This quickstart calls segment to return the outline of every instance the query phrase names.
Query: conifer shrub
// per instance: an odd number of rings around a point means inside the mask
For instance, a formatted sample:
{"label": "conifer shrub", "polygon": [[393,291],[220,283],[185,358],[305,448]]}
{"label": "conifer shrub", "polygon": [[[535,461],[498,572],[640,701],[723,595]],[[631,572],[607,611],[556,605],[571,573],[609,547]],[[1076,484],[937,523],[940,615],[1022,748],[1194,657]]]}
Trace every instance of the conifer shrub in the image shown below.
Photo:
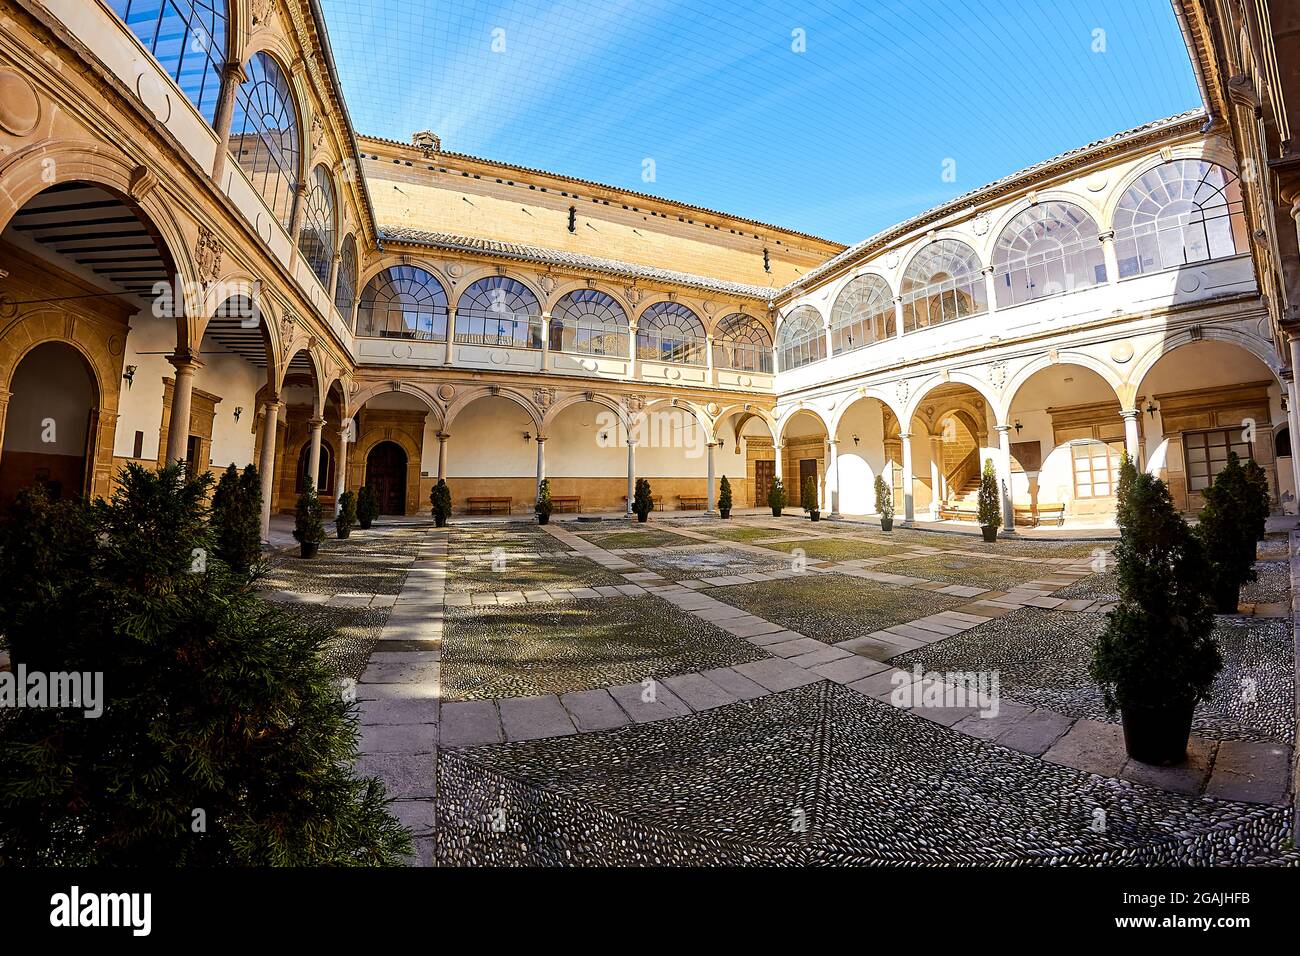
{"label": "conifer shrub", "polygon": [[262,559],[261,522],[262,498],[259,473],[251,463],[240,474],[232,463],[221,476],[212,498],[210,519],[214,535],[213,552],[236,574],[249,574],[255,571]]}
{"label": "conifer shrub", "polygon": [[0,631],[6,635],[14,663],[35,670],[102,674],[102,714],[90,719],[80,708],[17,708],[0,727],[0,866],[162,867],[395,865],[410,853],[410,836],[390,814],[381,782],[355,774],[356,727],[338,682],[321,657],[329,633],[298,623],[283,610],[260,600],[244,578],[218,560],[200,560],[215,544],[205,505],[210,476],[187,477],[182,464],[151,471],[130,463],[108,502],[53,502],[40,490],[21,493],[0,533]]}
{"label": "conifer shrub", "polygon": [[357,515],[359,526],[363,529],[369,529],[374,521],[379,515],[379,506],[377,498],[369,485],[363,485],[358,493],[357,504]]}
{"label": "conifer shrub", "polygon": [[539,485],[535,506],[535,512],[538,516],[539,524],[547,524],[553,511],[553,503],[548,479],[543,478]]}
{"label": "conifer shrub", "polygon": [[646,521],[649,513],[654,510],[654,504],[651,486],[649,480],[642,478],[638,478],[635,483],[634,492],[633,512],[637,515],[639,523]]}
{"label": "conifer shrub", "polygon": [[723,475],[721,478],[718,503],[719,512],[723,518],[729,518],[733,502],[733,498],[731,486],[727,476]]}
{"label": "conifer shrub", "polygon": [[344,539],[349,538],[351,529],[356,525],[356,494],[351,491],[345,491],[339,496],[338,512],[335,518],[336,531],[339,538]]}
{"label": "conifer shrub", "polygon": [[767,500],[768,505],[772,510],[774,516],[780,516],[782,509],[787,505],[787,498],[786,493],[780,478],[776,476],[773,480],[769,489]]}
{"label": "conifer shrub", "polygon": [[810,476],[806,476],[802,484],[801,493],[801,508],[816,521],[819,512],[819,506],[817,496],[816,480]]}
{"label": "conifer shrub", "polygon": [[875,507],[880,516],[883,530],[890,530],[894,513],[893,492],[886,483],[882,475],[876,474],[874,482]]}
{"label": "conifer shrub", "polygon": [[444,527],[452,512],[452,499],[449,488],[444,479],[439,478],[430,493],[431,511],[437,527]]}
{"label": "conifer shrub", "polygon": [[1002,525],[1001,505],[995,469],[991,459],[986,459],[981,475],[978,493],[977,521],[982,528],[991,528],[995,530]]}
{"label": "conifer shrub", "polygon": [[[1261,515],[1259,489],[1235,453],[1229,451],[1227,463],[1203,492],[1205,504],[1199,514],[1196,533],[1203,545],[1211,572],[1211,593],[1219,613],[1235,614],[1238,609],[1241,586],[1256,579],[1254,568],[1257,555],[1257,542],[1262,534],[1267,512]],[[1267,485],[1263,493],[1267,502]]]}
{"label": "conifer shrub", "polygon": [[294,537],[300,544],[303,558],[313,557],[319,545],[325,538],[326,534],[323,522],[323,514],[312,479],[307,476],[303,493],[298,498],[295,515]]}

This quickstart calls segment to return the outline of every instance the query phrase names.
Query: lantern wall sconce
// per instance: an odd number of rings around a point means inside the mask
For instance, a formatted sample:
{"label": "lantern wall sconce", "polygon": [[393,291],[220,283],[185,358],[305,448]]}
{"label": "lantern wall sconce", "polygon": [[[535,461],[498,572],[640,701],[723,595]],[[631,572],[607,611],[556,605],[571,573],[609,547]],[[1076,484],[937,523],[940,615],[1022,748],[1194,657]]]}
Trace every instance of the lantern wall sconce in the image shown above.
{"label": "lantern wall sconce", "polygon": [[1018,437],[1023,427],[1021,422],[1018,418],[1014,423],[1014,427],[1018,435]]}
{"label": "lantern wall sconce", "polygon": [[137,365],[126,365],[123,375],[123,378],[126,382],[129,390],[133,383],[134,376],[137,370]]}
{"label": "lantern wall sconce", "polygon": [[1159,410],[1158,406],[1154,405],[1154,403],[1149,401],[1145,409],[1150,417],[1154,419],[1154,414]]}
{"label": "lantern wall sconce", "polygon": [[243,406],[236,406],[233,413],[234,420],[237,424],[242,414],[243,410]]}
{"label": "lantern wall sconce", "polygon": [[855,434],[852,436],[852,440],[856,448],[859,445],[860,441],[859,435]]}
{"label": "lantern wall sconce", "polygon": [[528,431],[523,431],[523,441],[527,444],[531,441],[532,437],[531,433]]}

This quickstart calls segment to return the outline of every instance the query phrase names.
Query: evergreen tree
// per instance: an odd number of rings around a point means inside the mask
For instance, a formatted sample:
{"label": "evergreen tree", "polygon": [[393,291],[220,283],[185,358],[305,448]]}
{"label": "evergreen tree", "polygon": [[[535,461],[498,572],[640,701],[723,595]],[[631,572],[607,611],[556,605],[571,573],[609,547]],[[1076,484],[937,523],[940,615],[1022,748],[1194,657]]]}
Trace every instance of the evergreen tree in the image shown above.
{"label": "evergreen tree", "polygon": [[986,459],[981,475],[978,494],[977,520],[981,527],[999,528],[1002,523],[1001,504],[998,492],[997,479],[992,460]]}
{"label": "evergreen tree", "polygon": [[723,475],[721,478],[719,495],[717,504],[720,511],[724,514],[729,513],[732,507],[732,490],[727,476]]}
{"label": "evergreen tree", "polygon": [[1266,532],[1267,520],[1271,512],[1271,495],[1266,473],[1253,458],[1248,458],[1243,466],[1251,492],[1248,498],[1253,532],[1257,540],[1262,540]]}
{"label": "evergreen tree", "polygon": [[882,518],[891,519],[894,514],[893,496],[882,475],[877,474],[874,481],[875,503],[876,509]]}
{"label": "evergreen tree", "polygon": [[805,512],[811,513],[819,510],[818,506],[816,480],[808,475],[803,482],[801,492],[801,506]]}
{"label": "evergreen tree", "polygon": [[638,478],[635,483],[633,511],[643,520],[654,508],[651,486],[648,480],[643,478]]}
{"label": "evergreen tree", "polygon": [[110,866],[393,865],[410,852],[409,835],[388,812],[380,782],[355,776],[356,726],[321,653],[329,634],[297,625],[283,610],[265,603],[221,561],[195,561],[214,544],[204,507],[210,477],[188,478],[181,464],[151,472],[131,463],[108,503],[52,502],[40,491],[22,493],[0,535],[0,630],[9,641],[13,662],[34,670],[103,673],[102,715],[90,719],[78,708],[16,708],[0,728],[0,866]]}
{"label": "evergreen tree", "polygon": [[1202,546],[1174,506],[1166,485],[1157,478],[1137,470],[1127,456],[1120,466],[1130,474],[1120,476],[1126,490],[1118,509],[1121,538],[1115,549],[1120,603],[1108,616],[1106,626],[1095,646],[1089,674],[1102,688],[1106,706],[1112,713],[1119,708],[1154,708],[1198,702],[1208,692],[1223,663],[1213,635],[1213,610],[1208,600],[1210,572]]}
{"label": "evergreen tree", "polygon": [[340,495],[338,511],[335,519],[336,531],[339,538],[347,538],[356,522],[356,496],[354,492],[345,491]]}
{"label": "evergreen tree", "polygon": [[778,477],[773,479],[768,492],[768,506],[778,512],[784,508],[787,502],[786,494],[781,479]]}
{"label": "evergreen tree", "polygon": [[211,522],[215,537],[213,553],[238,574],[248,574],[257,568],[261,560],[261,496],[260,479],[255,467],[250,463],[240,474],[232,463],[223,473],[212,499]]}
{"label": "evergreen tree", "polygon": [[1203,492],[1205,504],[1198,517],[1197,534],[1204,546],[1211,570],[1212,595],[1220,613],[1237,613],[1241,585],[1256,579],[1254,568],[1257,555],[1257,542],[1263,530],[1263,517],[1259,512],[1259,490],[1233,452],[1229,452],[1226,465]]}
{"label": "evergreen tree", "polygon": [[299,543],[308,548],[321,543],[325,538],[322,509],[312,480],[309,476],[304,479],[305,487],[297,502],[293,535]]}
{"label": "evergreen tree", "polygon": [[357,515],[359,524],[362,529],[369,529],[379,514],[379,505],[376,497],[369,485],[363,485],[358,493],[357,502]]}
{"label": "evergreen tree", "polygon": [[535,513],[539,515],[549,516],[553,510],[553,503],[548,479],[543,478],[540,483],[535,504]]}
{"label": "evergreen tree", "polygon": [[438,527],[444,526],[452,511],[452,499],[449,488],[444,479],[439,478],[430,492],[431,512],[436,521]]}

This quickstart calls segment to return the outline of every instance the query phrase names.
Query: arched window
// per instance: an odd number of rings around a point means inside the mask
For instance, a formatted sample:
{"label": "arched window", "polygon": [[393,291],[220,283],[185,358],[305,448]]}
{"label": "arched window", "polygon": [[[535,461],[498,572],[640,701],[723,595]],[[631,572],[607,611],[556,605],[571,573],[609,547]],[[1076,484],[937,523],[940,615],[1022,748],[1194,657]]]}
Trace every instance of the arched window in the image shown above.
{"label": "arched window", "polygon": [[626,358],[628,354],[628,321],[624,311],[617,301],[604,292],[589,288],[571,291],[562,297],[552,310],[549,337],[549,348],[558,351],[586,354],[616,356]]}
{"label": "arched window", "polygon": [[[332,496],[335,491],[334,469],[332,448],[328,441],[322,439],[316,487],[317,495]],[[299,457],[296,478],[295,493],[302,494],[305,490],[305,481],[308,471],[311,444],[309,440],[302,447]]]}
{"label": "arched window", "polygon": [[824,325],[818,312],[812,306],[800,306],[787,315],[778,331],[779,371],[788,371],[826,358],[826,342]]}
{"label": "arched window", "polygon": [[715,333],[714,348],[714,367],[765,374],[773,374],[772,339],[765,326],[754,318],[740,313],[735,313],[724,318],[719,324]]}
{"label": "arched window", "polygon": [[339,264],[335,290],[335,305],[345,323],[350,325],[356,294],[357,272],[357,250],[354,236],[350,233],[345,239],[341,247]]}
{"label": "arched window", "polygon": [[1290,458],[1292,454],[1289,430],[1289,426],[1284,426],[1276,432],[1274,437],[1275,443],[1275,457],[1281,457]]}
{"label": "arched window", "polygon": [[1234,174],[1222,167],[1197,158],[1170,161],[1143,174],[1123,195],[1114,216],[1115,242],[1120,278],[1176,268],[1186,264],[1229,257],[1245,252],[1248,248],[1240,182]]}
{"label": "arched window", "polygon": [[425,270],[409,265],[392,266],[372,277],[363,291],[357,316],[356,334],[362,336],[398,337],[440,341],[445,340],[447,330],[448,300],[443,288],[436,278]]}
{"label": "arched window", "polygon": [[894,337],[896,325],[893,299],[888,284],[879,276],[867,274],[853,279],[844,288],[836,299],[831,316],[832,350],[836,355]]}
{"label": "arched window", "polygon": [[516,280],[502,276],[493,276],[477,281],[468,288],[458,301],[455,320],[455,342],[463,344],[541,348],[541,307],[534,293],[526,286]]}
{"label": "arched window", "polygon": [[318,165],[313,171],[310,190],[306,197],[306,202],[299,240],[299,248],[304,258],[324,286],[328,284],[330,267],[334,252],[335,234],[335,207],[334,190],[328,174],[323,166]]}
{"label": "arched window", "polygon": [[638,323],[637,342],[637,357],[646,360],[698,365],[707,364],[705,327],[692,310],[682,304],[671,301],[661,301],[655,303],[643,312]]}
{"label": "arched window", "polygon": [[249,60],[246,71],[247,79],[236,95],[228,145],[230,151],[286,230],[291,226],[301,152],[299,125],[288,80],[276,62],[264,52],[256,52]]}
{"label": "arched window", "polygon": [[1103,251],[1096,222],[1079,206],[1066,202],[1052,201],[1038,204],[1020,213],[1009,222],[997,240],[993,255],[997,307],[1008,307],[1059,293],[1078,290],[1105,283],[1107,278]]}
{"label": "arched window", "polygon": [[945,239],[932,242],[914,256],[905,273],[901,285],[905,333],[911,331],[986,312],[987,298],[979,259],[972,248],[959,240]]}
{"label": "arched window", "polygon": [[154,56],[166,72],[171,76],[209,124],[213,124],[227,52],[227,0],[108,0],[110,7]]}

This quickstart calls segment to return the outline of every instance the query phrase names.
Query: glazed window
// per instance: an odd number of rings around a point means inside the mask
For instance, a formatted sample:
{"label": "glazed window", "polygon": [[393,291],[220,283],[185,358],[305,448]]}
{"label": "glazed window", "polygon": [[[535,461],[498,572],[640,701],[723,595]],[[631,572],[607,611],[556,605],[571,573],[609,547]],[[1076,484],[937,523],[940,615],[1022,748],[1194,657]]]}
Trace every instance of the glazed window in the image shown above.
{"label": "glazed window", "polygon": [[357,252],[354,238],[350,233],[342,243],[335,293],[335,305],[345,323],[350,324],[356,295],[357,273]]}
{"label": "glazed window", "polygon": [[455,342],[463,344],[541,349],[541,307],[533,291],[516,280],[502,276],[493,276],[476,282],[465,291],[458,303],[455,320]]}
{"label": "glazed window", "polygon": [[1243,462],[1253,456],[1252,445],[1242,440],[1242,429],[1208,431],[1184,434],[1184,450],[1186,458],[1189,487],[1189,491],[1202,491],[1210,485],[1215,477],[1226,465],[1229,452],[1235,452]]}
{"label": "glazed window", "polygon": [[447,333],[448,300],[442,286],[434,276],[419,267],[403,265],[388,268],[373,277],[367,284],[361,298],[357,316],[356,334],[360,336],[392,337],[444,341]]}
{"label": "glazed window", "polygon": [[227,6],[219,0],[108,0],[108,5],[158,61],[165,71],[171,76],[209,124],[213,123],[220,90],[222,72],[226,63]]}
{"label": "glazed window", "polygon": [[1184,159],[1168,162],[1142,175],[1124,194],[1115,213],[1115,244],[1121,278],[1172,269],[1188,264],[1230,257],[1245,252],[1248,248],[1240,183],[1235,175],[1223,167],[1202,160]]}
{"label": "glazed window", "polygon": [[549,348],[556,351],[603,356],[627,357],[629,329],[627,317],[621,306],[608,294],[592,289],[581,289],[566,293],[553,308],[549,329]]}
{"label": "glazed window", "polygon": [[1096,222],[1081,208],[1071,203],[1053,201],[1038,204],[1017,215],[1002,232],[994,249],[993,260],[997,307],[1002,308],[1049,296],[1104,284],[1107,278],[1103,251]]}
{"label": "glazed window", "polygon": [[800,306],[793,310],[784,320],[778,332],[779,370],[788,371],[827,358],[824,325],[818,312],[810,306]]}
{"label": "glazed window", "polygon": [[677,302],[663,301],[652,304],[640,317],[637,335],[637,354],[640,359],[682,364],[701,365],[707,364],[705,327],[692,310]]}
{"label": "glazed window", "polygon": [[772,339],[765,326],[752,317],[739,313],[735,313],[724,318],[717,327],[714,343],[714,364],[716,368],[771,375],[773,368]]}
{"label": "glazed window", "polygon": [[853,279],[846,285],[837,298],[831,313],[832,350],[835,355],[854,350],[895,336],[896,325],[893,298],[886,282],[878,276],[867,274]]}
{"label": "glazed window", "polygon": [[306,203],[299,241],[299,248],[304,258],[323,285],[328,285],[330,268],[334,252],[335,223],[335,203],[333,186],[323,166],[317,166],[313,172],[311,189],[306,198]]}
{"label": "glazed window", "polygon": [[987,296],[979,259],[972,248],[960,240],[945,239],[932,242],[917,253],[909,264],[901,284],[901,295],[903,302],[904,331],[908,332],[982,313],[987,310]]}
{"label": "glazed window", "polygon": [[246,70],[248,79],[236,94],[228,148],[286,230],[291,228],[301,155],[299,127],[288,80],[276,62],[264,52],[257,52],[249,60]]}

